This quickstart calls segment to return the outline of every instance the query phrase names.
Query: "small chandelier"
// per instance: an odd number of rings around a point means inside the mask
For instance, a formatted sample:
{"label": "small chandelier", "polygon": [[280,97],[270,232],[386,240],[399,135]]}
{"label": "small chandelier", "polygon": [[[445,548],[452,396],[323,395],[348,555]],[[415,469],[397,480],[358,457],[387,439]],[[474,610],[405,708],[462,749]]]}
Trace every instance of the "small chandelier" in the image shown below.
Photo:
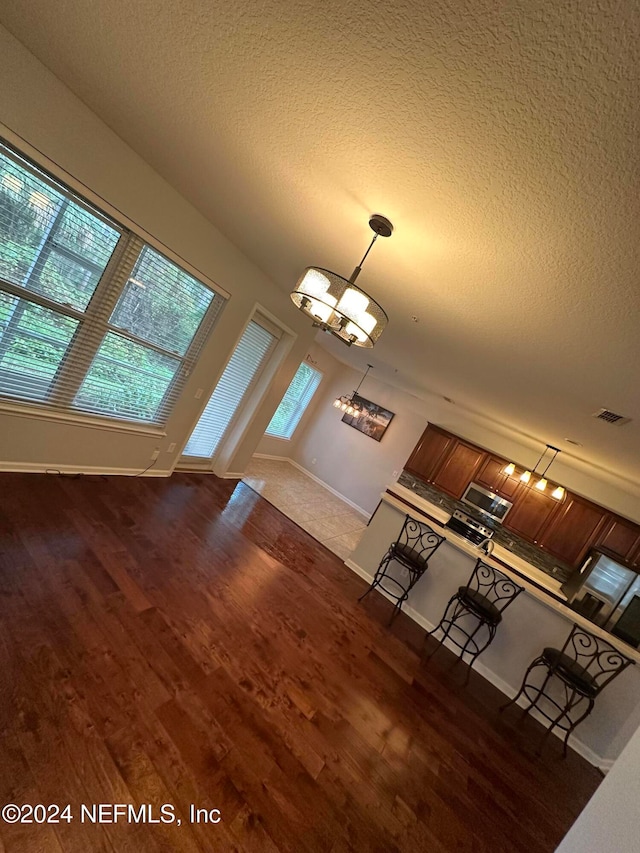
{"label": "small chandelier", "polygon": [[305,269],[291,294],[291,299],[297,307],[313,320],[313,325],[337,337],[349,346],[353,345],[368,348],[373,347],[387,325],[388,317],[379,304],[355,284],[364,262],[378,236],[389,237],[393,230],[393,225],[387,218],[379,214],[372,214],[368,224],[375,234],[362,259],[348,280],[336,273],[320,267],[309,267]]}
{"label": "small chandelier", "polygon": [[360,388],[370,369],[372,369],[372,365],[368,364],[365,372],[357,387],[351,396],[343,395],[334,401],[333,406],[351,417],[358,418],[364,411],[361,403],[355,399]]}
{"label": "small chandelier", "polygon": [[[561,451],[557,448],[550,445],[546,445],[532,471],[527,469],[521,474],[519,478],[522,483],[528,487],[538,468],[548,451],[552,451],[552,456],[533,487],[542,492],[546,490],[548,483],[546,476],[547,472],[557,456]],[[551,497],[557,500],[563,500],[565,493],[565,489],[558,484],[551,493]],[[503,470],[503,474],[514,475],[516,467],[514,463],[510,462]]]}

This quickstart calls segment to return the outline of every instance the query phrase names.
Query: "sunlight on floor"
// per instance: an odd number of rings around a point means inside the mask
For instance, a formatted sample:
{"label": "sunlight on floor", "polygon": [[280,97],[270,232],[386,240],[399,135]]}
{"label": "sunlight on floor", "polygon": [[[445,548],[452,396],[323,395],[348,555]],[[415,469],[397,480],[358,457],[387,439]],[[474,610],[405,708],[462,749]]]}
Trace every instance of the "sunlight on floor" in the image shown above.
{"label": "sunlight on floor", "polygon": [[286,461],[257,458],[253,457],[242,480],[293,521],[342,559],[347,559],[358,544],[366,526],[367,518],[301,471]]}

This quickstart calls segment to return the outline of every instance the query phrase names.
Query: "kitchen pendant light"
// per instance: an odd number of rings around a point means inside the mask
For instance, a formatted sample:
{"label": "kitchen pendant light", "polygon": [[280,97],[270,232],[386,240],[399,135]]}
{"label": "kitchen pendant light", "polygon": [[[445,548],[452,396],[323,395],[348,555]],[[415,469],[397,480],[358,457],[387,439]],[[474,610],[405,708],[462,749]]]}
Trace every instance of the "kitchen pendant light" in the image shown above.
{"label": "kitchen pendant light", "polygon": [[362,259],[348,280],[336,273],[321,267],[308,267],[304,271],[290,295],[295,305],[313,320],[313,325],[337,337],[349,346],[353,345],[368,348],[373,347],[387,325],[388,317],[379,304],[355,284],[364,262],[378,236],[389,237],[393,231],[393,225],[387,218],[379,214],[372,214],[368,224],[375,233]]}
{"label": "kitchen pendant light", "polygon": [[363,412],[362,404],[356,401],[355,398],[364,380],[372,368],[372,364],[368,364],[365,372],[357,387],[354,391],[351,396],[343,395],[334,401],[333,406],[351,417],[358,418]]}
{"label": "kitchen pendant light", "polygon": [[[548,481],[546,477],[547,472],[559,453],[562,452],[557,448],[547,444],[544,449],[532,470],[527,469],[520,475],[519,480],[526,486],[533,487],[539,491],[544,492],[548,485]],[[546,456],[548,451],[552,451],[552,456],[544,469],[540,474],[536,482],[529,485],[532,479],[537,473],[538,467]],[[550,496],[557,500],[563,500],[565,493],[565,489],[561,486],[555,486]],[[515,463],[511,462],[503,469],[503,473],[511,477],[515,472],[516,468]]]}

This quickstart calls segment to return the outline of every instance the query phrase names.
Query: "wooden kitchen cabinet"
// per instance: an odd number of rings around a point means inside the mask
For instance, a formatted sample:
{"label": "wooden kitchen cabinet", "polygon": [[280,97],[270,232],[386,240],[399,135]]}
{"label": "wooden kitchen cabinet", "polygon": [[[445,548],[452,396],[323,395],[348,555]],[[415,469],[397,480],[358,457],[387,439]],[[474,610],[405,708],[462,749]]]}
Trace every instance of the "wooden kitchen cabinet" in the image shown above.
{"label": "wooden kitchen cabinet", "polygon": [[607,510],[591,502],[567,492],[565,500],[549,525],[543,532],[537,543],[542,548],[570,565],[576,567],[580,566],[584,558],[597,540],[598,536],[610,514]]}
{"label": "wooden kitchen cabinet", "polygon": [[456,437],[429,424],[405,465],[405,469],[416,475],[427,482],[431,482],[433,476],[444,460],[448,451],[452,449],[457,441]]}
{"label": "wooden kitchen cabinet", "polygon": [[609,553],[633,565],[636,557],[640,562],[640,526],[618,516],[611,516],[605,523],[594,543],[594,547],[603,548]]}
{"label": "wooden kitchen cabinet", "polygon": [[520,488],[515,496],[514,505],[503,521],[503,527],[514,532],[533,543],[539,544],[538,539],[542,531],[558,510],[558,502],[547,493],[520,484]]}
{"label": "wooden kitchen cabinet", "polygon": [[504,474],[504,468],[508,465],[508,461],[496,456],[489,455],[484,462],[475,476],[475,482],[494,492],[507,500],[513,500],[519,485],[519,477],[517,474],[511,475]]}
{"label": "wooden kitchen cabinet", "polygon": [[477,447],[458,440],[455,445],[448,453],[441,466],[433,478],[433,485],[456,498],[461,498],[470,482],[474,480],[474,476],[486,457],[486,453]]}

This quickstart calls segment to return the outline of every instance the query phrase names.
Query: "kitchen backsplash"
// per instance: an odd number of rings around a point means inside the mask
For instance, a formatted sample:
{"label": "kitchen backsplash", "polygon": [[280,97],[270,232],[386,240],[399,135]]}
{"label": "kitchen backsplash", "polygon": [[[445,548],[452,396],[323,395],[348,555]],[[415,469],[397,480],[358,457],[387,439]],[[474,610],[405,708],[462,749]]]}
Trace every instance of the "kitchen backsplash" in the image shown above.
{"label": "kitchen backsplash", "polygon": [[491,527],[494,531],[493,541],[505,548],[547,574],[563,582],[567,580],[573,573],[573,569],[544,552],[536,546],[524,540],[516,534],[503,528],[501,524],[482,515],[472,507],[447,495],[431,485],[426,483],[407,471],[403,471],[397,482],[431,503],[441,506],[450,513],[457,509],[473,517],[486,526]]}

